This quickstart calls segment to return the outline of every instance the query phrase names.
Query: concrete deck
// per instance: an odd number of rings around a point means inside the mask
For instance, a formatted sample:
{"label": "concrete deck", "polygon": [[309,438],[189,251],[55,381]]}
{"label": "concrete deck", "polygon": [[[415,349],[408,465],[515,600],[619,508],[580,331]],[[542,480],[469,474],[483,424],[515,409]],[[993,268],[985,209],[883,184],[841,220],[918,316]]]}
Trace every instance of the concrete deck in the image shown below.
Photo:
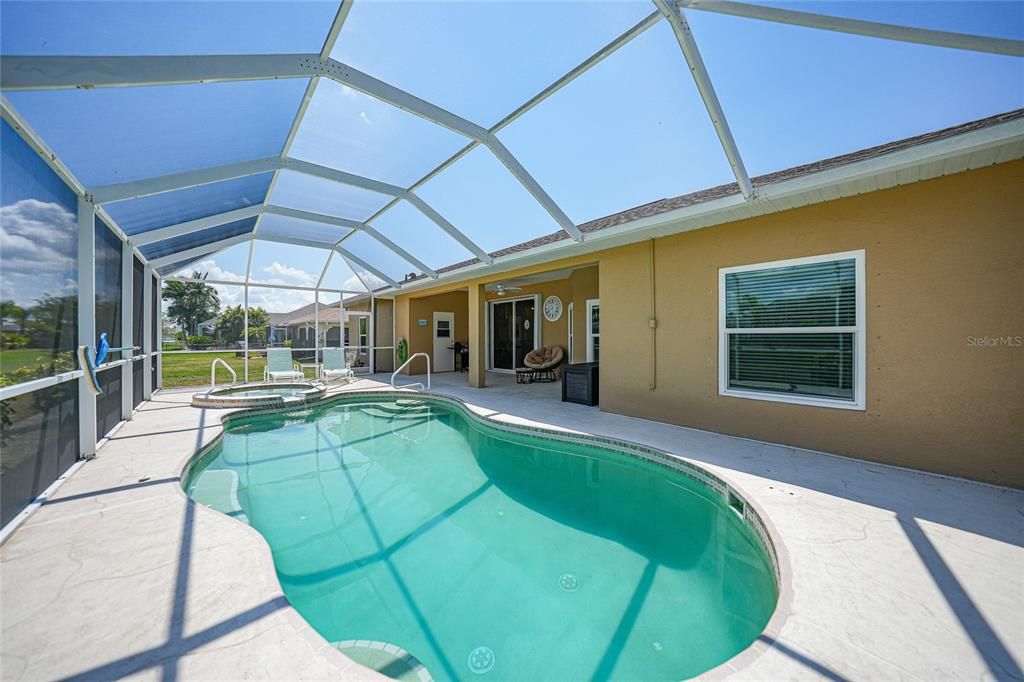
{"label": "concrete deck", "polygon": [[[438,375],[433,388],[460,397],[491,418],[613,436],[654,446],[696,460],[743,490],[773,521],[788,559],[792,600],[777,637],[764,637],[730,677],[737,679],[1024,679],[1024,491],[1011,490],[620,416],[558,401],[558,384],[515,385],[510,378],[493,376],[487,390],[469,389],[465,375]],[[194,450],[218,435],[221,411],[190,408],[190,391],[164,391],[147,403],[0,548],[0,678],[6,680],[146,678],[153,679],[381,679],[329,647],[288,605],[277,582],[267,546],[253,529],[187,500],[180,488],[178,472]],[[384,385],[385,377],[370,377],[350,385],[354,390]]]}

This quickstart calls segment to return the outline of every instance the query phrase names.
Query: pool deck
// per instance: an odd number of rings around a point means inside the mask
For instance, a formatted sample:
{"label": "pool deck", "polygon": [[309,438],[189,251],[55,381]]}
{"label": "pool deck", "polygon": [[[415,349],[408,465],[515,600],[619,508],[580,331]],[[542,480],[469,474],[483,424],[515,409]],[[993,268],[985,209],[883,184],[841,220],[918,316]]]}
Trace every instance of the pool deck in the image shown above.
{"label": "pool deck", "polygon": [[[558,384],[516,385],[509,377],[490,375],[487,390],[469,389],[465,375],[435,375],[434,390],[459,397],[488,418],[616,437],[660,448],[696,461],[740,488],[769,518],[782,541],[791,597],[774,637],[765,636],[741,657],[742,666],[717,668],[715,677],[766,680],[1024,679],[1024,492],[620,416],[559,401]],[[381,676],[350,661],[327,644],[288,605],[275,576],[269,549],[255,530],[188,500],[180,490],[179,472],[193,452],[219,434],[221,410],[191,408],[191,390],[158,392],[83,465],[0,548],[0,680],[98,679],[307,679],[382,680]],[[368,377],[340,390],[386,387],[385,377]]]}

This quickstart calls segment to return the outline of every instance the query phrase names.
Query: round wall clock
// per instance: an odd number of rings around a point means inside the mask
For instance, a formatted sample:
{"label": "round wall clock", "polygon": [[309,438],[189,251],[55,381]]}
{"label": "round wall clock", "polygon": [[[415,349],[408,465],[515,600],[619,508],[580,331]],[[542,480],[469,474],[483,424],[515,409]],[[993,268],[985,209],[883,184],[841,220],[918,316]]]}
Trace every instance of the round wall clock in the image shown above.
{"label": "round wall clock", "polygon": [[559,320],[562,314],[563,308],[561,300],[555,296],[550,296],[545,299],[543,306],[544,318],[550,322],[555,322]]}

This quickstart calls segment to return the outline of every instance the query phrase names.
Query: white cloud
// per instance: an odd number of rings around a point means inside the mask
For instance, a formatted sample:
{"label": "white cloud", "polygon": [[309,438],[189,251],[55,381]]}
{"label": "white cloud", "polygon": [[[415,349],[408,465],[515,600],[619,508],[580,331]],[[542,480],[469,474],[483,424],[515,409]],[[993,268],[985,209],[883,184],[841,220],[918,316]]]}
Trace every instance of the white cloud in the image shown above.
{"label": "white cloud", "polygon": [[366,124],[371,126],[375,124],[373,122],[370,118],[365,111],[361,111],[359,114],[360,119]]}
{"label": "white cloud", "polygon": [[244,275],[235,273],[224,269],[219,266],[214,259],[206,259],[189,266],[182,271],[174,274],[181,276],[190,276],[192,271],[196,271],[208,273],[209,279],[215,280],[244,282]]}
{"label": "white cloud", "polygon": [[74,291],[76,285],[72,274],[77,270],[77,219],[72,213],[57,203],[40,201],[36,199],[24,199],[12,204],[0,207],[0,248],[3,260],[3,296],[24,305],[32,303],[43,295],[61,295]]}
{"label": "white cloud", "polygon": [[284,265],[274,260],[271,265],[261,268],[260,271],[272,276],[270,279],[259,279],[258,281],[275,284],[287,284],[303,286],[315,286],[319,278],[319,273],[314,275],[299,268]]}

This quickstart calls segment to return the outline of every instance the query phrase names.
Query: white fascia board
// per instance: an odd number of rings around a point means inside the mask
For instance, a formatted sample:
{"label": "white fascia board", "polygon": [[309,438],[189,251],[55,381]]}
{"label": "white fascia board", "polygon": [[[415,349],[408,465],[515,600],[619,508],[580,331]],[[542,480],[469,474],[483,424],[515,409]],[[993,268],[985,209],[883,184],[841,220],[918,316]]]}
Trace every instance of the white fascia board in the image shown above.
{"label": "white fascia board", "polygon": [[211,255],[234,245],[248,241],[252,238],[252,233],[246,233],[215,242],[180,251],[151,260],[150,263],[155,269],[159,269],[164,266],[195,257]]}
{"label": "white fascia board", "polygon": [[1024,142],[1024,117],[915,146],[803,176],[766,185],[758,188],[758,197],[765,200],[779,199],[809,191],[816,191],[827,187],[943,160],[1009,144]]}
{"label": "white fascia board", "polygon": [[824,30],[918,44],[1020,57],[1024,56],[1024,41],[1009,39],[925,29],[818,14],[725,0],[678,0],[678,7]]}
{"label": "white fascia board", "polygon": [[134,246],[141,246],[161,241],[178,236],[245,219],[260,215],[265,210],[262,205],[258,204],[165,227],[142,232],[128,238]]}
{"label": "white fascia board", "polygon": [[727,158],[742,193],[746,199],[752,199],[754,195],[753,187],[725,115],[701,56],[694,37],[686,20],[681,11],[668,0],[652,0],[669,22],[674,33]]}
{"label": "white fascia board", "polygon": [[258,159],[154,177],[95,187],[87,190],[97,204],[110,203],[199,186],[276,170],[281,167],[282,161],[276,157],[268,157]]}
{"label": "white fascia board", "polygon": [[461,244],[468,250],[485,263],[493,262],[493,258],[474,242],[465,235],[417,195],[412,192],[407,192],[403,198],[405,199],[424,215]]}
{"label": "white fascia board", "polygon": [[[335,246],[334,249],[348,261],[354,262],[373,274],[396,289],[400,287],[399,283],[352,253],[340,246]],[[360,280],[363,281],[356,268],[352,268],[353,271]],[[366,288],[370,291],[370,286]],[[350,268],[353,266],[349,263]]]}

